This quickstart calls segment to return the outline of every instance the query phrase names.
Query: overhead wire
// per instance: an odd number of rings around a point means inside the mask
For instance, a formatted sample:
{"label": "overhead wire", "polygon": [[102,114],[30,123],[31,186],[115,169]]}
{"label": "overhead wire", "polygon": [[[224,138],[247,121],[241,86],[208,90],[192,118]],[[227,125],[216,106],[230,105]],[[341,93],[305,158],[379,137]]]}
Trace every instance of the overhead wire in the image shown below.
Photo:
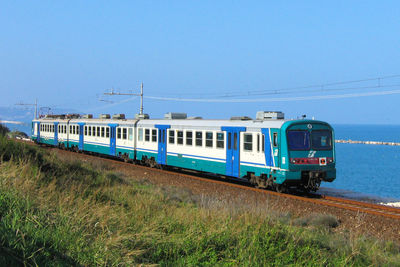
{"label": "overhead wire", "polygon": [[328,99],[351,98],[357,97],[370,96],[389,95],[400,94],[400,90],[391,90],[387,91],[382,91],[362,93],[341,94],[327,95],[301,96],[281,98],[268,98],[246,99],[215,99],[184,98],[163,97],[149,96],[144,96],[144,98],[155,100],[167,101],[190,102],[196,102],[219,103],[245,103],[268,102],[283,102],[294,101],[315,100]]}
{"label": "overhead wire", "polygon": [[[382,85],[381,81],[387,80],[387,79],[400,78],[400,73],[395,75],[389,75],[371,78],[343,81],[327,83],[315,84],[293,87],[282,88],[274,89],[252,90],[231,91],[222,93],[170,93],[171,95],[190,96],[198,96],[199,99],[208,97],[213,96],[219,98],[232,98],[237,97],[252,96],[274,94],[287,94],[295,92],[296,93],[304,93],[322,91],[332,91],[349,90],[366,89],[370,89],[384,87],[391,87],[394,85]],[[378,85],[361,87],[353,87],[333,89],[328,87],[336,85],[343,85],[350,84],[368,82],[372,81],[379,81]],[[313,88],[318,88],[313,90],[300,90],[303,89],[311,89]]]}

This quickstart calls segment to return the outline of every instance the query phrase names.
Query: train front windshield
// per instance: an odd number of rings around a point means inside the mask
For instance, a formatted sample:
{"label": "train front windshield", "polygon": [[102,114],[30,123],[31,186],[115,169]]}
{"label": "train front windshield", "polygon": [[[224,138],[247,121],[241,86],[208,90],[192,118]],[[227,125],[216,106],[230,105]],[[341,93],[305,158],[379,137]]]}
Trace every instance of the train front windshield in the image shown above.
{"label": "train front windshield", "polygon": [[309,149],[318,150],[332,150],[332,135],[331,131],[327,130],[314,130],[310,132],[301,130],[292,130],[287,132],[288,141],[288,145],[290,150],[311,150]]}

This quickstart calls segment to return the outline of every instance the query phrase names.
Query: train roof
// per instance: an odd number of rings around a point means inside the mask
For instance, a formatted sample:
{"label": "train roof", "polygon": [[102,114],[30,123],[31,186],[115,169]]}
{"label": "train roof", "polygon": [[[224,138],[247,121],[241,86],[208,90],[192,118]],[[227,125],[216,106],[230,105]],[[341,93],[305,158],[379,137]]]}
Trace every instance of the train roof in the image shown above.
{"label": "train roof", "polygon": [[144,127],[148,126],[152,127],[155,125],[168,125],[172,128],[188,127],[197,128],[203,128],[216,129],[222,126],[229,127],[245,127],[250,129],[253,128],[281,128],[286,122],[286,126],[297,123],[321,123],[330,125],[322,121],[303,119],[294,119],[290,120],[280,119],[252,120],[226,120],[215,119],[211,120],[205,119],[100,119],[96,118],[90,119],[85,118],[69,119],[46,118],[42,118],[32,121],[55,123],[53,122],[65,123],[69,122],[75,124],[79,123],[92,124],[108,124],[131,125],[135,125]]}

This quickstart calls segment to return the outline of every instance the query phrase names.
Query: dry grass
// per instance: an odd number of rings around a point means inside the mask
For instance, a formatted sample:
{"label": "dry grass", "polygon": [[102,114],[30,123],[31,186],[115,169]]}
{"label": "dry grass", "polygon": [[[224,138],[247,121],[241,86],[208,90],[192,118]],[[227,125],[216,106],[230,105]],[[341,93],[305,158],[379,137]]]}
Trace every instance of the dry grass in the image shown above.
{"label": "dry grass", "polygon": [[337,220],[329,215],[314,215],[304,220],[307,227],[290,226],[291,224],[304,225],[300,221],[296,224],[288,213],[271,215],[268,202],[243,205],[241,198],[230,201],[194,195],[189,191],[171,187],[156,187],[145,180],[138,182],[129,182],[120,174],[116,174],[102,164],[87,164],[70,159],[59,161],[56,156],[29,151],[28,155],[42,155],[25,157],[19,153],[25,153],[22,148],[12,160],[10,156],[0,164],[0,233],[2,264],[75,265],[121,265],[150,264],[173,265],[237,265],[254,266],[277,265],[378,265],[387,264],[396,265],[400,260],[398,247],[393,244],[383,243],[366,239],[353,239],[349,236],[332,235],[328,228],[334,226]]}

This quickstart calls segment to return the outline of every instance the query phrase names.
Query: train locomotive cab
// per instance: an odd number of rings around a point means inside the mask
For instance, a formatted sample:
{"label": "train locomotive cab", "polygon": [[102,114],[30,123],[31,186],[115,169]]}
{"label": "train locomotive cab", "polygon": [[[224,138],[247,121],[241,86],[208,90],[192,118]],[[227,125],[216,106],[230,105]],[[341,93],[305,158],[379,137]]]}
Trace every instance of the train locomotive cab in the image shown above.
{"label": "train locomotive cab", "polygon": [[333,128],[325,122],[310,120],[297,121],[287,122],[282,126],[283,137],[281,141],[282,146],[281,179],[275,182],[286,187],[296,187],[305,191],[317,191],[322,181],[331,182],[335,179],[336,175],[335,162],[334,135]]}

